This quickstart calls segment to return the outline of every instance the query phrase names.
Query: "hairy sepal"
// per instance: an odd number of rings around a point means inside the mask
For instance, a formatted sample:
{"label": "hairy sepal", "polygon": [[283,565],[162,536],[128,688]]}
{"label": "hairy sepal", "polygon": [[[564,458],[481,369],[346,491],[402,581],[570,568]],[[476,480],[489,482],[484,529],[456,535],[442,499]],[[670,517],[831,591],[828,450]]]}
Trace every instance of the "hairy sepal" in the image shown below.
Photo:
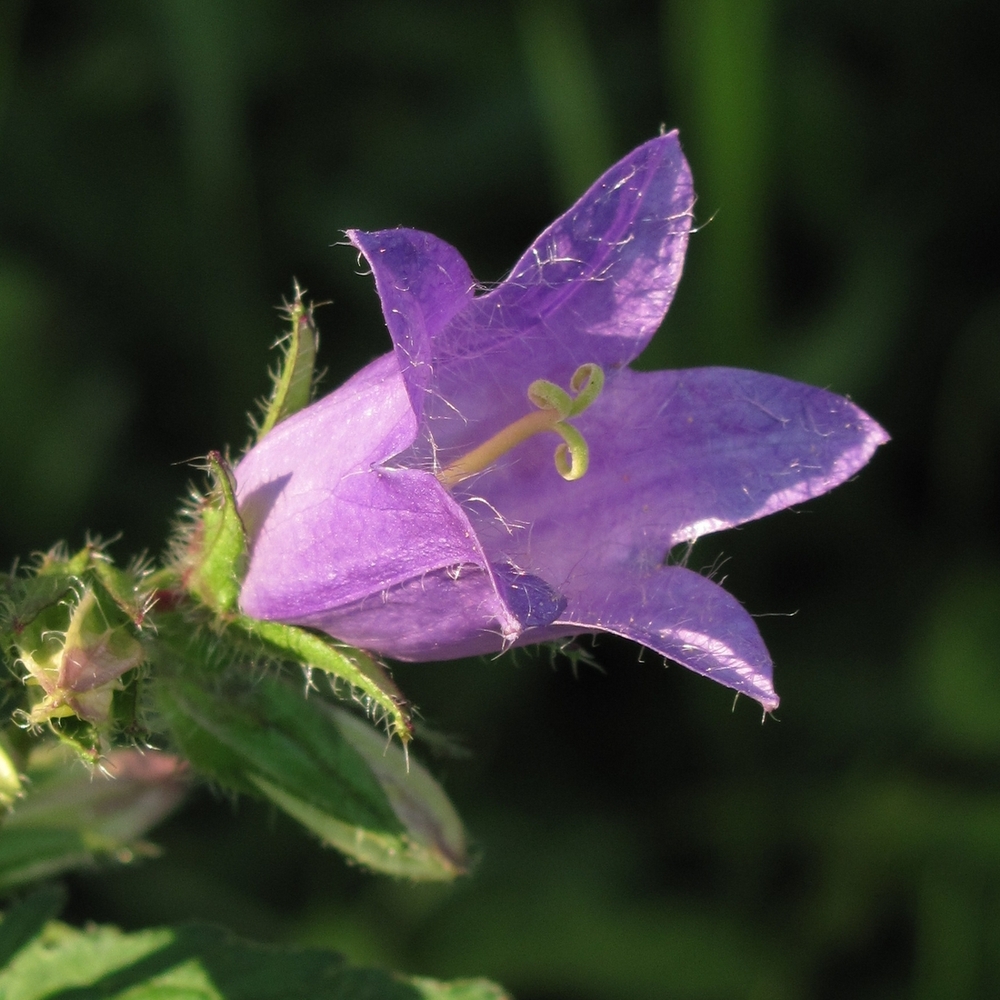
{"label": "hairy sepal", "polygon": [[264,408],[264,416],[256,432],[257,443],[280,422],[307,406],[311,400],[318,340],[318,330],[313,319],[313,304],[305,305],[302,296],[302,291],[296,282],[294,299],[286,309],[290,330],[278,344],[283,350],[283,358],[275,375],[272,393]]}

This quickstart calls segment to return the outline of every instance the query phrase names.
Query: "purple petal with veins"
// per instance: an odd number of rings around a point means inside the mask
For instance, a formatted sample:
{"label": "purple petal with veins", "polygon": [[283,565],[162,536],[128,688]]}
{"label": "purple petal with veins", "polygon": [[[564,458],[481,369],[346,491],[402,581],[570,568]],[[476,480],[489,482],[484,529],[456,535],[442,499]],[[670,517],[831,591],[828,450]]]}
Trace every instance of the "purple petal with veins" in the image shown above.
{"label": "purple petal with veins", "polygon": [[[252,547],[240,605],[248,616],[320,628],[343,641],[403,660],[433,660],[480,654],[571,635],[606,632],[624,636],[775,709],[771,662],[754,622],[738,601],[711,580],[665,562],[670,547],[819,496],[854,475],[889,437],[871,418],[843,396],[770,375],[724,367],[639,373],[627,368],[662,322],[680,279],[695,202],[691,176],[675,132],[646,142],[613,167],[533,244],[500,285],[484,293],[455,249],[430,234],[406,229],[348,233],[371,267],[394,347],[339,389],[279,424],[237,465],[237,493]],[[542,379],[569,401],[582,366],[595,366],[606,376],[600,396],[564,420],[554,409],[529,419],[528,387]],[[583,476],[568,482],[552,465],[559,439],[584,442],[589,463]]]}

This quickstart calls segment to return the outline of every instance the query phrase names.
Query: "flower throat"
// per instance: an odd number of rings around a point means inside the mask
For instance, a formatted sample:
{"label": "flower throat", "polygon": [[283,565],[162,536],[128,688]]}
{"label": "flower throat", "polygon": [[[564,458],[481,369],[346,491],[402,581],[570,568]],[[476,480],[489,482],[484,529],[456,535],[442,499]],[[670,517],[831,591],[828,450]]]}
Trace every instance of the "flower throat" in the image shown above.
{"label": "flower throat", "polygon": [[439,481],[448,489],[484,470],[513,448],[537,434],[550,431],[559,434],[563,440],[557,447],[554,456],[555,467],[563,478],[569,481],[579,479],[586,473],[589,463],[589,449],[583,436],[568,420],[584,412],[598,397],[604,385],[604,372],[597,364],[589,363],[578,367],[570,381],[570,393],[548,380],[540,379],[532,382],[527,391],[528,400],[537,408],[508,425],[483,443],[448,465],[436,474]]}

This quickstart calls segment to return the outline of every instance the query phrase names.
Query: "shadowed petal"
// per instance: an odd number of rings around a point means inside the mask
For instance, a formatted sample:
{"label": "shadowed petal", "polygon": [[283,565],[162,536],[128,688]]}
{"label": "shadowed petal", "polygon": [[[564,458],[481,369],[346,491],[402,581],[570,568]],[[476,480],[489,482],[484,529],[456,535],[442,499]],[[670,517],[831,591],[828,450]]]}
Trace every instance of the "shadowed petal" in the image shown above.
{"label": "shadowed petal", "polygon": [[[250,539],[251,559],[240,597],[243,611],[251,616],[292,622],[387,590],[441,568],[469,564],[486,567],[485,558],[463,510],[429,473],[417,470],[387,469],[379,464],[411,443],[416,425],[394,355],[388,355],[373,362],[339,390],[280,424],[237,465],[238,500]],[[508,614],[498,597],[496,615]]]}
{"label": "shadowed petal", "polygon": [[767,711],[774,711],[779,701],[772,684],[772,663],[753,619],[733,597],[712,581],[679,566],[662,567],[649,574],[639,574],[634,567],[623,565],[574,581],[584,589],[570,595],[569,609],[557,625],[565,621],[588,631],[603,630],[635,640],[687,668],[704,675],[760,702]]}
{"label": "shadowed petal", "polygon": [[494,652],[512,643],[521,634],[522,624],[498,596],[496,585],[488,568],[467,563],[434,569],[372,593],[352,603],[321,609],[297,618],[295,623],[321,629],[345,642],[403,660],[451,659]]}

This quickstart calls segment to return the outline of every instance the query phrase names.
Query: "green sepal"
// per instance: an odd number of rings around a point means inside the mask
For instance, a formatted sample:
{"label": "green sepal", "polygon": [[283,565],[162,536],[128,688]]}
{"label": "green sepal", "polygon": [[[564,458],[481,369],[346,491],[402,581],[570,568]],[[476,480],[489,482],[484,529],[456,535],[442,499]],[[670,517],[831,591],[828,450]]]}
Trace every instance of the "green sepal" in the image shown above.
{"label": "green sepal", "polygon": [[318,331],[313,319],[313,305],[306,306],[302,298],[302,292],[296,282],[294,301],[286,307],[290,330],[278,344],[284,348],[284,355],[274,379],[274,388],[265,408],[264,416],[255,434],[258,442],[280,422],[308,405],[311,400],[315,363],[318,346]]}
{"label": "green sepal", "polygon": [[[69,594],[74,578],[68,570],[68,561],[60,549],[56,549],[42,557],[38,565],[30,569],[0,576],[0,656],[13,676],[18,678],[23,672],[16,667],[21,658],[21,646],[25,632],[38,616],[55,607]],[[10,710],[10,704],[21,700],[9,688],[4,691],[4,713]],[[58,619],[64,629],[68,623],[68,618],[64,615]],[[11,684],[5,675],[4,684]]]}
{"label": "green sepal", "polygon": [[412,737],[412,726],[408,702],[381,663],[365,652],[338,644],[322,636],[294,626],[242,617],[239,621],[246,630],[259,638],[272,653],[311,668],[323,671],[331,677],[343,681],[360,695],[369,714],[386,719],[391,734],[397,736],[405,743]]}
{"label": "green sepal", "polygon": [[107,559],[101,558],[92,561],[91,568],[105,590],[119,608],[132,622],[137,628],[141,628],[153,605],[148,574],[140,565],[123,571]]}
{"label": "green sepal", "polygon": [[271,997],[328,1000],[506,1000],[505,992],[486,980],[462,980],[450,983],[349,966],[338,953],[321,949],[261,945],[240,940],[228,932],[212,925],[192,924],[126,933],[112,926],[89,926],[82,930],[52,921],[0,971],[0,995],[7,1000],[41,1000],[52,996],[126,997],[130,1000],[188,1000],[247,1000]]}
{"label": "green sepal", "polygon": [[113,692],[121,676],[141,664],[145,658],[145,649],[132,633],[130,623],[104,589],[96,584],[83,586],[80,598],[70,608],[69,621],[64,633],[57,635],[42,633],[38,639],[38,650],[30,651],[22,644],[22,657],[32,677],[45,690],[46,696],[32,711],[30,718],[34,724],[59,716],[76,715],[89,722],[100,725],[109,723]]}
{"label": "green sepal", "polygon": [[6,627],[18,632],[45,608],[60,601],[78,581],[91,582],[96,578],[108,595],[125,615],[137,626],[141,626],[149,608],[152,587],[149,583],[150,575],[141,563],[124,570],[115,566],[100,542],[88,542],[84,547],[68,556],[60,544],[40,557],[36,565],[11,576],[0,575],[0,592],[3,596],[3,612],[0,616],[0,630]]}
{"label": "green sepal", "polygon": [[207,457],[208,470],[212,478],[212,488],[195,513],[196,524],[191,536],[186,558],[189,562],[185,576],[187,590],[217,614],[228,614],[236,609],[247,557],[247,543],[245,529],[236,505],[233,476],[229,465],[218,452],[212,452]]}
{"label": "green sepal", "polygon": [[56,603],[68,592],[72,578],[68,573],[38,572],[28,576],[10,577],[5,580],[3,612],[0,622],[0,632],[5,646],[15,646],[24,627],[46,608]]}

